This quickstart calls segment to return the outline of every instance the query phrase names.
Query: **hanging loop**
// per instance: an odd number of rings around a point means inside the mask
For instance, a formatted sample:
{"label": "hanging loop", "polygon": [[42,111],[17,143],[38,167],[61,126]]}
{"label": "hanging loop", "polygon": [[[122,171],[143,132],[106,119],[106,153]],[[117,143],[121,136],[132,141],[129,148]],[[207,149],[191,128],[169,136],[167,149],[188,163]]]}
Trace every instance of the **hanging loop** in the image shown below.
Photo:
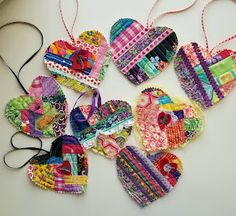
{"label": "hanging loop", "polygon": [[[214,47],[209,51],[209,43],[206,31],[205,22],[205,16],[206,10],[210,4],[211,4],[217,0],[212,0],[208,2],[205,6],[202,12],[202,16],[201,21],[202,25],[202,29],[204,36],[206,47],[207,50],[211,53],[218,47],[225,43],[230,41],[236,39],[236,35],[231,36],[228,38],[222,41],[217,45]],[[235,3],[236,3],[236,0],[230,0]]]}
{"label": "hanging loop", "polygon": [[[22,132],[16,132],[16,133],[12,135],[10,142],[12,147],[13,147],[13,149],[4,154],[3,159],[4,164],[8,167],[14,169],[20,169],[27,165],[30,161],[40,154],[42,151],[46,153],[50,153],[46,150],[42,149],[42,142],[40,138],[34,138],[37,139],[39,141],[40,145],[40,147],[39,148],[35,147],[19,147],[15,146],[14,141],[14,137],[18,134],[22,134]],[[17,167],[14,167],[8,164],[7,160],[7,156],[14,152],[18,151],[22,151],[23,150],[29,150],[36,151],[38,152],[29,159],[21,165]]]}
{"label": "hanging loop", "polygon": [[163,13],[155,18],[154,19],[151,23],[150,19],[152,18],[150,18],[153,11],[156,7],[160,0],[156,0],[149,13],[147,21],[147,28],[152,28],[154,24],[160,17],[171,14],[179,13],[187,10],[194,6],[197,2],[197,0],[194,0],[189,6],[179,9],[171,11],[170,11]]}
{"label": "hanging loop", "polygon": [[[102,104],[101,94],[100,93],[98,89],[95,89],[92,96],[91,104],[91,108],[89,113],[87,119],[79,120],[77,120],[81,122],[88,121],[90,119],[96,110],[96,108],[99,108]],[[80,95],[77,99],[73,107],[73,109],[74,109],[80,98],[81,98],[86,95],[91,94],[91,91],[87,91],[89,92],[85,92],[81,94]]]}
{"label": "hanging loop", "polygon": [[70,32],[69,29],[66,24],[63,13],[62,8],[61,0],[59,0],[59,8],[61,19],[65,29],[73,44],[77,43],[76,42],[76,40],[73,35],[73,34],[75,23],[77,19],[78,15],[78,10],[79,4],[78,0],[74,0],[76,1],[76,11],[72,26]]}
{"label": "hanging loop", "polygon": [[6,27],[11,25],[18,24],[28,25],[28,26],[32,27],[37,30],[37,31],[40,35],[41,43],[39,48],[26,60],[20,68],[18,72],[16,74],[13,70],[4,59],[0,54],[0,58],[3,62],[9,69],[16,79],[22,89],[25,93],[26,94],[28,94],[28,92],[20,80],[20,75],[21,71],[24,67],[26,65],[38,54],[41,49],[43,45],[44,39],[43,35],[39,28],[32,24],[27,22],[21,21],[14,21],[16,22],[11,22],[3,25],[3,26],[0,27],[0,31],[1,30]]}

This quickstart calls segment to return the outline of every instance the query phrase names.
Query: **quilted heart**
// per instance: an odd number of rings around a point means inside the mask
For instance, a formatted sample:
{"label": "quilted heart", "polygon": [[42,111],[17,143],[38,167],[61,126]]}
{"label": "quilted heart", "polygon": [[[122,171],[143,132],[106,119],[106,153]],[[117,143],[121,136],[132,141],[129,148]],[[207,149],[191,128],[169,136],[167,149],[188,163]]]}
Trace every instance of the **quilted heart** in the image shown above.
{"label": "quilted heart", "polygon": [[165,92],[158,88],[148,88],[143,91],[139,97],[136,109],[136,121],[135,123],[138,131],[141,137],[142,143],[148,152],[155,152],[161,150],[170,149],[184,146],[186,143],[198,135],[201,131],[204,125],[204,119],[201,112],[199,108],[193,105],[171,99]]}
{"label": "quilted heart", "polygon": [[194,101],[200,105],[204,109],[208,108],[212,106],[220,101],[229,94],[236,84],[236,53],[231,50],[227,50],[219,51],[214,54],[209,53],[206,49],[200,46],[196,43],[191,43],[181,47],[176,56],[175,61],[175,70],[182,87],[188,96]]}
{"label": "quilted heart", "polygon": [[152,202],[164,196],[170,192],[174,188],[178,181],[178,180],[182,173],[182,164],[180,160],[174,155],[170,153],[166,152],[161,152],[151,155],[149,154],[147,155],[136,147],[132,146],[127,146],[121,150],[117,157],[116,163],[118,176],[122,184],[125,189],[134,200],[142,207],[146,206]]}
{"label": "quilted heart", "polygon": [[91,148],[96,152],[101,154],[109,158],[113,158],[120,150],[123,147],[126,140],[131,133],[132,128],[133,124],[133,118],[132,111],[130,105],[126,102],[118,100],[112,100],[108,101],[100,107],[96,108],[92,116],[88,119],[89,114],[91,109],[91,105],[86,105],[80,106],[71,111],[70,120],[73,132],[80,142],[86,149]]}
{"label": "quilted heart", "polygon": [[7,104],[5,110],[5,114],[10,123],[14,125],[18,130],[28,135],[35,137],[50,137],[62,135],[64,133],[66,126],[66,122],[68,110],[68,105],[64,94],[62,90],[58,84],[53,77],[39,76],[34,79],[30,88],[28,95],[24,95],[13,99]]}
{"label": "quilted heart", "polygon": [[50,152],[46,154],[38,156],[31,160],[28,169],[28,175],[33,183],[40,187],[44,189],[52,190],[58,192],[64,192],[80,194],[85,192],[87,187],[87,179],[88,171],[87,156],[83,148],[78,141],[76,137],[65,135],[56,139],[52,144]]}
{"label": "quilted heart", "polygon": [[64,85],[76,91],[80,92],[89,90],[97,88],[100,84],[103,79],[108,67],[110,60],[109,46],[104,36],[100,32],[94,30],[88,31],[82,33],[79,37],[75,44],[70,43],[66,41],[60,40],[53,42],[47,49],[44,57],[44,61],[46,65],[49,70],[56,78],[59,83]]}
{"label": "quilted heart", "polygon": [[110,37],[111,52],[112,58],[114,62],[118,68],[130,81],[136,85],[140,84],[145,81],[151,79],[156,76],[165,69],[173,58],[176,51],[178,45],[178,41],[175,32],[171,29],[166,27],[162,27],[146,28],[136,20],[125,18],[117,21],[113,26],[111,30]]}

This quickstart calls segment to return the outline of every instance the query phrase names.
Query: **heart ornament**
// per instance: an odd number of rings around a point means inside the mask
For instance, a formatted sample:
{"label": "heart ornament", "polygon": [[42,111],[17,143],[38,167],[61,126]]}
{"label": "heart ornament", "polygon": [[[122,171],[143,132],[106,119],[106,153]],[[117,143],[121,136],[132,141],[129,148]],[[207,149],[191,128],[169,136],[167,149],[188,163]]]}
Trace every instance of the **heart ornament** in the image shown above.
{"label": "heart ornament", "polygon": [[164,196],[170,192],[176,185],[182,173],[182,164],[179,158],[171,153],[165,152],[161,152],[154,154],[147,154],[138,148],[134,146],[127,146],[121,150],[117,157],[116,161],[118,177],[120,180],[124,188],[133,199],[138,203],[140,207],[144,207],[148,205],[152,202]]}
{"label": "heart ornament", "polygon": [[158,152],[156,151],[171,149],[185,146],[188,142],[198,135],[199,135],[202,130],[204,126],[204,118],[202,113],[200,109],[196,106],[192,104],[188,104],[176,99],[171,99],[169,95],[162,90],[158,88],[146,88],[141,94],[138,99],[135,113],[136,117],[135,125],[139,134],[141,138],[141,142],[145,148],[146,151],[151,152]]}
{"label": "heart ornament", "polygon": [[162,72],[169,64],[172,60],[176,52],[178,44],[178,40],[176,34],[172,29],[165,27],[154,27],[146,28],[136,20],[128,18],[124,18],[119,20],[113,25],[111,30],[110,37],[111,55],[114,62],[117,67],[133,84],[138,85],[145,81],[153,78]]}
{"label": "heart ornament", "polygon": [[92,116],[88,119],[89,114],[91,109],[91,105],[85,105],[79,106],[72,110],[70,116],[70,120],[72,128],[74,134],[78,139],[81,144],[87,149],[92,148],[93,151],[109,158],[114,158],[123,147],[127,139],[131,133],[134,120],[132,113],[131,106],[127,102],[118,100],[110,100],[105,103],[99,107],[95,108]]}
{"label": "heart ornament", "polygon": [[56,139],[52,144],[50,152],[46,154],[38,156],[31,160],[28,169],[28,175],[31,181],[36,185],[42,188],[47,190],[51,190],[64,193],[65,192],[70,193],[81,194],[85,192],[87,187],[88,163],[86,154],[83,148],[80,144],[76,137],[65,135]]}
{"label": "heart ornament", "polygon": [[53,137],[58,136],[64,134],[66,126],[67,117],[68,109],[68,105],[64,94],[62,90],[56,81],[53,77],[43,76],[39,76],[34,79],[28,93],[28,95],[24,95],[10,100],[6,106],[5,111],[5,115],[11,124],[17,128],[19,132],[20,131],[30,136],[35,137]]}
{"label": "heart ornament", "polygon": [[47,49],[44,57],[44,61],[48,69],[56,78],[59,83],[64,85],[76,91],[80,92],[98,88],[101,82],[104,78],[106,72],[110,61],[110,57],[109,46],[104,36],[99,32],[94,30],[83,32],[75,42],[70,43],[66,41],[62,40],[58,40],[52,43]]}
{"label": "heart ornament", "polygon": [[215,53],[211,53],[206,49],[196,43],[191,43],[181,47],[178,52],[175,59],[175,70],[178,78],[182,87],[188,96],[190,98],[198,104],[204,109],[206,109],[214,105],[220,101],[230,93],[236,84],[236,52],[227,49],[219,51]]}

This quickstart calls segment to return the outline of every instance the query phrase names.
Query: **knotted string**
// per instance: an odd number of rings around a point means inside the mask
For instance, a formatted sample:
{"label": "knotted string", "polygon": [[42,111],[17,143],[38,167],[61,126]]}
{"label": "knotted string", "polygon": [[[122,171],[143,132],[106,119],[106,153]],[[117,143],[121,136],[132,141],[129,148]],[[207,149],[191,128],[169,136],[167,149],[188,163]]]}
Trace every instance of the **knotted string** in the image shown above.
{"label": "knotted string", "polygon": [[[217,0],[212,0],[208,2],[205,6],[202,12],[202,20],[201,18],[202,25],[202,29],[204,36],[205,41],[207,50],[211,53],[218,47],[225,43],[235,39],[236,37],[236,35],[234,35],[224,40],[217,45],[212,49],[211,50],[210,52],[209,49],[209,44],[207,35],[205,25],[205,14],[206,10],[210,4],[211,4]],[[236,3],[236,0],[230,0],[235,3]]]}
{"label": "knotted string", "polygon": [[159,2],[161,0],[156,0],[149,13],[147,21],[147,28],[152,28],[155,22],[161,17],[169,14],[173,14],[185,11],[189,9],[194,6],[197,2],[197,0],[195,0],[188,6],[181,9],[177,9],[177,10],[170,11],[163,13],[155,18],[154,19],[150,24],[150,19],[152,18],[150,18],[153,11]]}
{"label": "knotted string", "polygon": [[6,66],[7,66],[14,76],[22,89],[25,93],[26,94],[28,94],[28,92],[20,80],[20,75],[21,71],[24,67],[26,65],[34,58],[41,49],[43,45],[44,39],[42,32],[39,29],[39,28],[32,24],[27,22],[19,21],[15,21],[17,22],[11,22],[4,25],[0,27],[0,31],[1,30],[5,27],[10,26],[8,25],[20,24],[27,25],[31,27],[32,27],[38,31],[40,35],[41,41],[40,47],[26,60],[20,68],[16,74],[13,70],[4,59],[0,53],[0,58]]}
{"label": "knotted string", "polygon": [[[42,142],[40,138],[34,138],[36,139],[40,142],[40,146],[39,148],[35,147],[18,147],[14,145],[14,141],[13,139],[16,135],[21,133],[22,135],[22,132],[16,132],[16,133],[12,135],[10,142],[12,147],[13,147],[13,149],[9,151],[5,154],[4,153],[3,160],[4,164],[8,167],[14,169],[20,169],[27,165],[30,161],[40,154],[42,151],[46,153],[50,153],[48,151],[43,149],[42,146]],[[6,159],[8,155],[12,153],[17,151],[21,151],[22,150],[27,150],[38,151],[38,152],[25,162],[21,165],[17,167],[14,167],[8,164]]]}
{"label": "knotted string", "polygon": [[[94,113],[96,109],[97,108],[98,108],[102,105],[102,101],[100,93],[98,89],[95,89],[93,94],[92,97],[91,104],[91,108],[89,113],[87,119],[80,119],[77,121],[82,122],[87,121],[91,118]],[[74,109],[79,100],[80,99],[84,96],[90,94],[91,92],[92,91],[89,91],[85,92],[81,94],[80,95],[77,99],[73,107],[73,109]]]}
{"label": "knotted string", "polygon": [[78,0],[74,0],[76,1],[76,12],[73,22],[70,32],[69,29],[66,24],[63,14],[61,2],[61,0],[59,0],[59,8],[62,22],[67,33],[73,43],[77,42],[76,41],[76,40],[73,35],[73,34],[75,23],[77,19],[78,15],[78,11],[79,5]]}

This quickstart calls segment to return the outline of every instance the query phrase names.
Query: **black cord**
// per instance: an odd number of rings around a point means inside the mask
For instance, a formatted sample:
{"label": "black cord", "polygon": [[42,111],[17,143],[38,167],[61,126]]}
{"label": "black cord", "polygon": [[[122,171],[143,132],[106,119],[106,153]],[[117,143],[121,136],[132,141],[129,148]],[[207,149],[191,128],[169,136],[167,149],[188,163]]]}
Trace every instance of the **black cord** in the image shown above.
{"label": "black cord", "polygon": [[[12,147],[13,147],[13,149],[4,154],[3,159],[4,164],[8,167],[14,169],[20,169],[24,167],[26,165],[33,159],[37,156],[42,152],[49,153],[49,151],[42,149],[42,140],[39,138],[34,138],[36,139],[40,142],[40,146],[39,148],[35,147],[25,147],[21,148],[14,145],[14,143],[13,138],[18,134],[24,134],[21,132],[16,132],[16,133],[12,135],[10,142]],[[16,151],[20,151],[23,150],[29,150],[38,151],[38,152],[25,162],[21,165],[18,167],[14,167],[8,164],[6,159],[8,155]]]}
{"label": "black cord", "polygon": [[32,24],[27,22],[21,21],[14,21],[16,22],[12,22],[5,24],[4,25],[0,27],[0,30],[10,25],[19,24],[27,25],[34,28],[35,29],[39,32],[41,39],[41,43],[39,48],[26,60],[20,68],[17,74],[15,73],[3,58],[0,54],[0,57],[1,59],[4,63],[10,70],[23,90],[26,93],[24,94],[28,94],[28,92],[25,88],[20,80],[19,76],[20,76],[21,71],[25,65],[29,63],[37,54],[41,49],[43,45],[44,39],[43,35],[39,28]]}

